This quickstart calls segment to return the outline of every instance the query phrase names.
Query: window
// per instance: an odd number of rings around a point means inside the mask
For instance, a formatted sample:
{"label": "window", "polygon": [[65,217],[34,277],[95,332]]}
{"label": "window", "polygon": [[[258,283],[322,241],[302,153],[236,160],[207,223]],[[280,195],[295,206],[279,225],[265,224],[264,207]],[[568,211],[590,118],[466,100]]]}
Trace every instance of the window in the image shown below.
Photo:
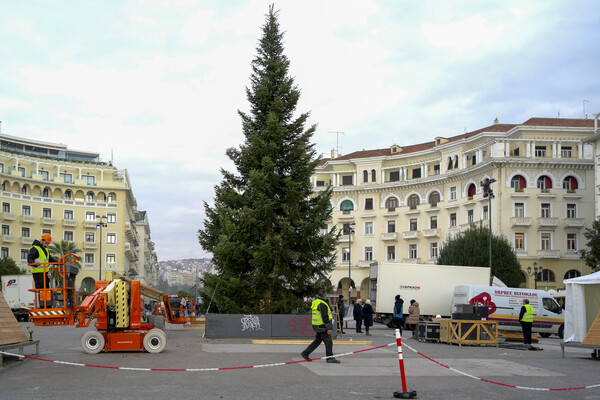
{"label": "window", "polygon": [[26,249],[21,249],[20,254],[21,252],[21,261],[23,262],[27,262],[28,256],[29,251]]}
{"label": "window", "polygon": [[552,248],[552,234],[549,232],[541,232],[540,235],[540,240],[541,250],[551,250]]}
{"label": "window", "polygon": [[387,231],[388,233],[392,233],[396,232],[396,221],[394,220],[388,220],[387,223]]}
{"label": "window", "polygon": [[353,176],[351,175],[346,175],[342,176],[342,185],[353,185]]}
{"label": "window", "polygon": [[431,243],[430,244],[430,258],[434,259],[438,257],[438,244],[437,242],[433,242]]}
{"label": "window", "polygon": [[[64,220],[72,220],[74,219],[74,215],[73,210],[64,210]],[[86,219],[87,221],[87,217],[86,215]]]}
{"label": "window", "polygon": [[7,202],[3,202],[2,205],[2,212],[6,213],[10,213],[11,208],[11,204]]}
{"label": "window", "polygon": [[42,180],[48,181],[49,179],[49,173],[48,171],[40,170],[39,169],[38,174],[42,176]]}
{"label": "window", "polygon": [[42,193],[42,197],[47,198],[49,197],[49,190],[48,188],[44,188]]}
{"label": "window", "polygon": [[541,203],[540,208],[540,217],[543,218],[550,218],[551,216],[551,207],[550,203]]}
{"label": "window", "polygon": [[558,314],[562,312],[561,306],[552,298],[548,297],[544,297],[542,300],[543,308],[553,313]]}
{"label": "window", "polygon": [[469,224],[473,224],[474,222],[474,211],[473,209],[469,209],[468,211],[467,209],[467,223]]}
{"label": "window", "polygon": [[488,220],[489,216],[488,210],[488,206],[486,205],[484,205],[482,211],[482,219],[484,220]]}
{"label": "window", "polygon": [[421,177],[421,168],[416,168],[412,170],[412,179],[422,178]]}
{"label": "window", "polygon": [[429,202],[432,206],[436,206],[437,204],[440,200],[440,196],[439,192],[435,191],[431,193],[429,197]]}
{"label": "window", "polygon": [[450,190],[450,200],[456,200],[457,198],[457,188],[455,187],[451,187]]}
{"label": "window", "polygon": [[547,282],[555,282],[555,276],[553,272],[551,270],[547,269],[543,269],[541,273],[539,274],[538,281]]}
{"label": "window", "polygon": [[10,235],[10,226],[8,225],[2,225],[2,235]]}
{"label": "window", "polygon": [[526,185],[526,182],[524,177],[520,175],[516,175],[511,178],[511,188],[518,190],[524,189]]}
{"label": "window", "polygon": [[363,182],[368,182],[368,179],[369,175],[367,170],[364,170],[363,173]]}
{"label": "window", "polygon": [[434,175],[440,175],[440,166],[441,165],[437,164],[433,166]]}
{"label": "window", "polygon": [[454,158],[454,167],[455,169],[458,168],[458,155],[455,155]]}
{"label": "window", "polygon": [[352,201],[350,200],[345,200],[341,203],[340,208],[340,210],[344,213],[348,213],[354,209],[354,206]]}
{"label": "window", "polygon": [[367,261],[372,261],[373,259],[373,247],[371,246],[366,246],[364,249],[364,260]]}
{"label": "window", "polygon": [[106,254],[106,261],[107,267],[110,266],[114,266],[116,263],[116,255],[114,254]]}
{"label": "window", "polygon": [[73,231],[65,231],[64,234],[64,240],[67,241],[74,241],[74,236]]}
{"label": "window", "polygon": [[567,203],[566,217],[569,218],[576,218],[577,216],[577,204],[569,203],[568,205]]}
{"label": "window", "polygon": [[535,157],[546,157],[546,146],[535,146]]}
{"label": "window", "polygon": [[107,233],[106,236],[106,243],[109,244],[116,244],[116,233]]}
{"label": "window", "polygon": [[396,250],[394,245],[389,245],[391,246],[387,246],[387,259],[388,261],[395,260],[396,257],[395,256]]}
{"label": "window", "polygon": [[[109,203],[114,203],[116,200],[116,194],[112,192],[110,192],[106,200]],[[325,185],[321,185],[317,184],[317,186],[323,186]]]}
{"label": "window", "polygon": [[470,184],[468,188],[468,198],[471,199],[473,198],[476,193],[476,188],[475,184]]}
{"label": "window", "polygon": [[364,208],[366,210],[373,210],[373,198],[367,198],[365,199]]}
{"label": "window", "polygon": [[72,174],[64,173],[59,173],[59,178],[63,180],[65,184],[66,183],[73,183],[73,181]]}
{"label": "window", "polygon": [[408,258],[413,259],[414,259],[418,258],[417,249],[417,245],[415,244],[411,244],[410,243],[409,248]]}
{"label": "window", "polygon": [[418,225],[417,218],[411,218],[409,222],[409,230],[412,231],[417,231],[418,229]]}
{"label": "window", "polygon": [[448,157],[447,171],[448,170],[452,170],[453,168],[453,162],[451,157]]}
{"label": "window", "polygon": [[420,199],[418,195],[414,194],[409,197],[407,202],[411,209],[416,209],[416,208],[420,203]]}
{"label": "window", "polygon": [[52,218],[52,209],[48,208],[43,208],[43,218]]}
{"label": "window", "polygon": [[92,253],[85,253],[84,258],[84,260],[85,264],[89,265],[93,265],[94,263],[94,254]]}
{"label": "window", "polygon": [[451,213],[450,216],[450,227],[456,227],[457,225],[456,213]]}
{"label": "window", "polygon": [[519,251],[523,251],[525,250],[524,239],[524,233],[520,232],[516,233],[515,232],[514,241],[514,246],[515,250]]}
{"label": "window", "polygon": [[376,171],[377,170],[373,169],[371,171],[371,180],[372,182],[376,182]]}
{"label": "window", "polygon": [[543,190],[548,190],[552,188],[552,180],[547,176],[542,176],[538,178],[537,183],[537,188]]}
{"label": "window", "polygon": [[95,177],[90,175],[82,175],[81,178],[85,183],[87,185],[91,186],[95,186]]}
{"label": "window", "polygon": [[367,221],[369,222],[365,222],[364,227],[364,234],[367,235],[373,235],[374,233],[374,225],[372,221]]}
{"label": "window", "polygon": [[523,218],[525,215],[525,207],[524,203],[515,203],[514,206],[514,217],[521,218]]}
{"label": "window", "polygon": [[85,220],[88,221],[96,221],[96,217],[95,212],[93,212],[87,211]]}
{"label": "window", "polygon": [[438,220],[437,216],[431,216],[430,219],[430,229],[437,229],[438,227]]}
{"label": "window", "polygon": [[578,184],[577,180],[573,177],[571,176],[567,176],[563,181],[563,189],[571,190],[575,190],[578,188]]}
{"label": "window", "polygon": [[70,190],[66,190],[64,195],[64,199],[67,200],[72,200],[72,191]]}
{"label": "window", "polygon": [[575,278],[581,276],[580,271],[576,270],[570,270],[565,273],[564,278],[565,280]]}
{"label": "window", "polygon": [[393,196],[386,200],[385,207],[390,211],[395,211],[395,208],[399,206],[398,205],[399,203],[397,198]]}
{"label": "window", "polygon": [[22,177],[25,177],[26,173],[26,171],[24,167],[19,167],[17,168],[18,172],[20,172]]}
{"label": "window", "polygon": [[107,213],[107,223],[112,224],[116,223],[117,221],[117,217],[116,213]]}
{"label": "window", "polygon": [[352,227],[351,223],[343,223],[342,226],[342,233],[343,235],[347,235],[354,234],[355,233]]}
{"label": "window", "polygon": [[396,182],[400,180],[399,178],[400,176],[399,171],[394,171],[390,172],[390,182]]}
{"label": "window", "polygon": [[9,256],[9,248],[7,247],[2,247],[0,250],[0,257],[3,258],[8,258]]}
{"label": "window", "polygon": [[94,243],[95,241],[95,233],[93,232],[85,232],[85,242],[88,243]]}
{"label": "window", "polygon": [[570,146],[562,146],[561,149],[561,158],[571,158],[572,156],[572,147]]}
{"label": "window", "polygon": [[86,202],[94,202],[94,193],[92,192],[87,192],[86,197]]}
{"label": "window", "polygon": [[343,249],[342,247],[342,262],[349,262],[350,260],[350,252],[348,247],[344,247]]}
{"label": "window", "polygon": [[52,233],[50,229],[42,229],[42,234],[47,234],[45,233],[52,235]]}
{"label": "window", "polygon": [[27,205],[23,205],[22,208],[22,215],[26,216],[30,216],[31,214],[31,207]]}
{"label": "window", "polygon": [[22,227],[21,230],[21,236],[24,238],[29,238],[30,236],[30,228],[28,227]]}
{"label": "window", "polygon": [[575,233],[567,233],[567,250],[572,252],[577,251],[577,234]]}
{"label": "window", "polygon": [[25,184],[22,188],[21,193],[22,191],[22,194],[26,195],[28,192],[28,186],[26,185]]}

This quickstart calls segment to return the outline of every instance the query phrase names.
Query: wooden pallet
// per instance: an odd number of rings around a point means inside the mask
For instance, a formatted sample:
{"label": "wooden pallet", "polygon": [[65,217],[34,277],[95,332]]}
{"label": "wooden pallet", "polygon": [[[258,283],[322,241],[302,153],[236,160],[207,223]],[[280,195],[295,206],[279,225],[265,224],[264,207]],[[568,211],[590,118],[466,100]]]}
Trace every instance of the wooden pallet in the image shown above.
{"label": "wooden pallet", "polygon": [[[453,343],[461,345],[498,345],[498,323],[494,321],[470,320],[449,320],[447,327],[448,343]],[[446,340],[445,333],[440,332],[440,340],[443,335]]]}
{"label": "wooden pallet", "polygon": [[600,346],[600,312],[599,312],[587,333],[581,344],[587,345],[594,346]]}
{"label": "wooden pallet", "polygon": [[24,342],[28,340],[25,333],[16,319],[12,311],[1,292],[0,293],[0,345],[10,344]]}

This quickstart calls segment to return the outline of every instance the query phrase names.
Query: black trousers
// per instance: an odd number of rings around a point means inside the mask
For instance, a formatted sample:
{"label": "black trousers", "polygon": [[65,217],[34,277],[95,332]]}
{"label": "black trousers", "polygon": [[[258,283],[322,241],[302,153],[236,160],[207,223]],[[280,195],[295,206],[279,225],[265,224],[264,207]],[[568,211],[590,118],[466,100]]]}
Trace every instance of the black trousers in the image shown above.
{"label": "black trousers", "polygon": [[399,329],[400,333],[402,333],[402,319],[400,318],[393,318],[392,321],[393,326],[397,329]]}
{"label": "black trousers", "polygon": [[309,345],[302,353],[308,356],[323,342],[325,344],[326,356],[333,356],[333,343],[331,335],[326,332],[316,332],[315,339]]}
{"label": "black trousers", "polygon": [[528,322],[520,321],[522,328],[524,340],[524,344],[528,344],[531,345],[532,341],[531,336],[532,338],[532,322]]}
{"label": "black trousers", "polygon": [[357,333],[361,333],[362,331],[362,323],[363,319],[362,318],[358,318],[357,320],[356,318],[356,331]]}
{"label": "black trousers", "polygon": [[[44,289],[44,272],[39,273],[33,273],[32,275],[34,280],[34,284],[36,289]],[[38,305],[39,308],[52,308],[52,301],[44,302],[40,301],[40,294],[38,291],[37,295]],[[50,288],[50,280],[47,272],[46,275],[46,288]]]}

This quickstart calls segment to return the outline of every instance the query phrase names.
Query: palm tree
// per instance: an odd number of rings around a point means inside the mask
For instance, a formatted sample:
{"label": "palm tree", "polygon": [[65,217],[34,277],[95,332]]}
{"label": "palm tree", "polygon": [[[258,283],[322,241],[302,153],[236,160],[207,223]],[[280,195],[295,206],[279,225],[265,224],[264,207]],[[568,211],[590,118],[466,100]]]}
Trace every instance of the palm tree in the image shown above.
{"label": "palm tree", "polygon": [[[71,253],[77,255],[83,250],[80,250],[74,242],[63,240],[59,242],[55,242],[50,244],[48,248],[51,255],[57,258],[60,258]],[[65,263],[70,263],[80,268],[81,268],[81,263],[80,259],[75,259],[71,256],[65,259]],[[59,280],[59,275],[58,270],[54,269],[51,272],[51,276],[53,281],[58,282]]]}

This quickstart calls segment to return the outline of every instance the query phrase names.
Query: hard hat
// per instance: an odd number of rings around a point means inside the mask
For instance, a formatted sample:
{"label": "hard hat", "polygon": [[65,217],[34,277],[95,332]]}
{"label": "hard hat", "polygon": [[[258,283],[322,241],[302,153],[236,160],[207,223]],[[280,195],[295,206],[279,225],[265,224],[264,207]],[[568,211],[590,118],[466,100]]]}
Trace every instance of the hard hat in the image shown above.
{"label": "hard hat", "polygon": [[46,233],[45,233],[43,234],[42,234],[41,238],[45,241],[50,244],[52,242],[52,238],[50,234]]}

